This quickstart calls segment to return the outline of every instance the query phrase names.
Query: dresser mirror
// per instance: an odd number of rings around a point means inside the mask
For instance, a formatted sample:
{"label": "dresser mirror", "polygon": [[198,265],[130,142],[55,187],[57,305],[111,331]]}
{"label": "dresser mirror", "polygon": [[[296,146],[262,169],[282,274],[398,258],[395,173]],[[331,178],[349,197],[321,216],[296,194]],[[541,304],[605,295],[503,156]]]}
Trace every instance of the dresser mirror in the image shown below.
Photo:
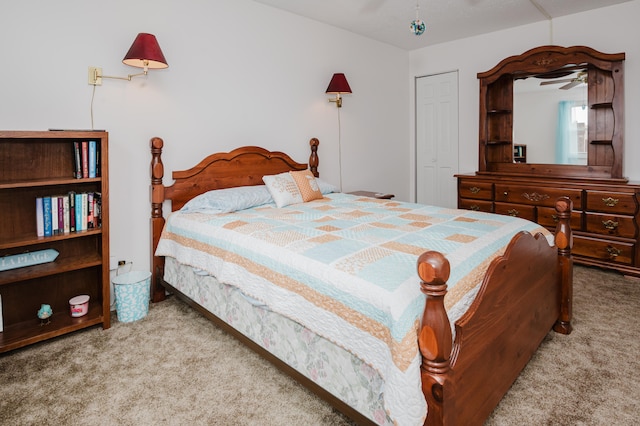
{"label": "dresser mirror", "polygon": [[[623,71],[624,53],[606,54],[584,46],[563,47],[557,46],[541,46],[519,55],[506,58],[489,71],[478,74],[480,85],[480,117],[479,136],[480,148],[479,173],[533,174],[543,176],[623,180],[622,162],[623,158],[624,99]],[[521,157],[524,148],[527,157]]]}
{"label": "dresser mirror", "polygon": [[587,69],[583,67],[572,71],[567,74],[562,73],[550,76],[533,76],[514,80],[513,99],[513,135],[514,153],[518,146],[527,146],[527,157],[521,161],[529,163],[587,165],[588,143],[588,92]]}

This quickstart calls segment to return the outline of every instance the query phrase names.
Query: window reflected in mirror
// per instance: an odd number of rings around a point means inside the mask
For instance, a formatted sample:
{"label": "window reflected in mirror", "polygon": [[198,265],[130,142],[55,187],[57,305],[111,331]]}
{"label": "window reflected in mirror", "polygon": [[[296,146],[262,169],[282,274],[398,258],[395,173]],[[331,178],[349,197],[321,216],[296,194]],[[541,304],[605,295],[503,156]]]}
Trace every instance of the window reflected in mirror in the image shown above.
{"label": "window reflected in mirror", "polygon": [[555,164],[570,164],[587,165],[587,148],[588,110],[585,102],[575,101],[560,101],[558,107],[558,116],[556,136],[556,149]]}

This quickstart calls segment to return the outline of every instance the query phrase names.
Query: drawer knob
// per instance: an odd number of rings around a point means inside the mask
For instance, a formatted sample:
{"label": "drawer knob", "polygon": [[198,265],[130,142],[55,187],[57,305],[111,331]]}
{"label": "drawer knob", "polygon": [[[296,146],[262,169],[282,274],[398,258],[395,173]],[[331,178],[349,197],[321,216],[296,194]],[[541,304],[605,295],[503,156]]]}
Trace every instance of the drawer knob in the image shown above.
{"label": "drawer knob", "polygon": [[609,220],[605,220],[607,221],[602,221],[603,227],[609,230],[616,230],[619,224],[617,221]]}
{"label": "drawer knob", "polygon": [[475,211],[479,211],[480,209],[478,205],[471,205],[470,208],[470,210]]}
{"label": "drawer knob", "polygon": [[503,194],[505,197],[508,196],[508,191],[504,191]]}
{"label": "drawer knob", "polygon": [[556,223],[560,220],[559,219],[558,215],[554,214],[553,213],[551,217],[555,224]]}
{"label": "drawer knob", "polygon": [[477,187],[473,186],[475,187],[470,187],[469,190],[471,193],[476,194],[480,192],[481,190],[481,188]]}
{"label": "drawer knob", "polygon": [[515,217],[519,216],[519,214],[518,210],[514,209],[510,209],[509,211],[508,209],[508,214],[511,216]]}
{"label": "drawer knob", "polygon": [[611,197],[606,197],[608,198],[602,198],[603,203],[607,206],[609,207],[613,207],[616,206],[619,201],[619,199],[615,199]]}
{"label": "drawer knob", "polygon": [[614,259],[621,254],[621,250],[618,249],[612,246],[607,246],[607,248],[606,249],[610,259]]}

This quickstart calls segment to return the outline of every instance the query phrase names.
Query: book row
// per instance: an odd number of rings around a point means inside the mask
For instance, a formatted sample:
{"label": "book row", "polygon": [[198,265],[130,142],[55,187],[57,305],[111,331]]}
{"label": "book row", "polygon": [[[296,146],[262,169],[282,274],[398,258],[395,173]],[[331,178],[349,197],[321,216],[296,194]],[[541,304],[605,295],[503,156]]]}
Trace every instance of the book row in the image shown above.
{"label": "book row", "polygon": [[101,193],[97,192],[93,192],[77,193],[72,191],[66,194],[41,197],[36,198],[36,224],[37,236],[50,236],[82,231],[90,229],[101,227]]}
{"label": "book row", "polygon": [[91,140],[92,141],[74,141],[73,144],[74,166],[74,176],[79,179],[86,178],[94,178],[100,176],[100,151],[99,142]]}

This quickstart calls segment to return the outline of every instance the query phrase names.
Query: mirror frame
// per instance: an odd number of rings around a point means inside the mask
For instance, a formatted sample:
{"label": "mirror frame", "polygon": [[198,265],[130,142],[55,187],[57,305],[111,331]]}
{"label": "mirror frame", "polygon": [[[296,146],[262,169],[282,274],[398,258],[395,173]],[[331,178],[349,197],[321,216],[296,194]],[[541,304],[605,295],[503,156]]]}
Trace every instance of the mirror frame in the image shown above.
{"label": "mirror frame", "polygon": [[[502,174],[548,176],[552,177],[606,179],[627,181],[623,178],[624,88],[624,53],[606,54],[585,46],[564,47],[548,45],[535,48],[518,55],[506,58],[489,71],[478,73],[480,89],[479,156],[479,174]],[[534,164],[528,163],[513,163],[513,80],[529,76],[573,69],[577,67],[587,68],[589,117],[588,122],[588,135],[589,141],[587,165]]]}

